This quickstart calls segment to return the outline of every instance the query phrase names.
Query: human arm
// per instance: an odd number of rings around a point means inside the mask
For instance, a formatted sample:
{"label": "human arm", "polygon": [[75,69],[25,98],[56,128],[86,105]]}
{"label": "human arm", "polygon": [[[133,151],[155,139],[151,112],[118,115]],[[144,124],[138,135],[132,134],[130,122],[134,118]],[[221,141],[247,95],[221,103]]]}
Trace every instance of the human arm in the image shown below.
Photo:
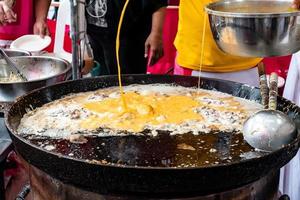
{"label": "human arm", "polygon": [[35,16],[35,21],[33,29],[34,34],[41,35],[39,36],[44,37],[45,35],[49,35],[49,30],[47,24],[47,18],[48,12],[51,2],[51,0],[34,0],[34,4]]}
{"label": "human arm", "polygon": [[300,9],[300,0],[294,0],[293,5],[294,8]]}
{"label": "human arm", "polygon": [[148,61],[149,59],[149,66],[153,65],[162,57],[164,53],[163,48],[163,27],[165,16],[166,9],[165,7],[161,7],[152,14],[152,25],[151,32],[147,39],[145,43],[145,57],[149,56]]}
{"label": "human arm", "polygon": [[11,8],[12,8],[15,2],[14,0],[2,0],[4,1],[0,1],[0,25],[6,25],[4,24],[15,22],[17,17],[15,13],[13,12]]}

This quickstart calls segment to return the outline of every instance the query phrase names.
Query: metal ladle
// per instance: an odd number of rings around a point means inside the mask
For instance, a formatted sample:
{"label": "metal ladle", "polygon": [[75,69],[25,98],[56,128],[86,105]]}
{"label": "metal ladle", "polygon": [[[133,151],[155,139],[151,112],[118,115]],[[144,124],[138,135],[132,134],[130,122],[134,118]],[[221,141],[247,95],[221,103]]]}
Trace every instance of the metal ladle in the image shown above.
{"label": "metal ladle", "polygon": [[23,81],[28,81],[28,79],[26,77],[14,62],[10,59],[2,48],[0,48],[0,53],[5,60],[8,66],[10,67],[11,71],[17,75],[22,78]]}
{"label": "metal ladle", "polygon": [[[257,112],[247,119],[244,124],[243,131],[243,135],[245,140],[254,148],[265,151],[275,151],[292,142],[297,136],[296,126],[294,122],[285,114],[277,110],[276,111],[277,106],[278,82],[278,77],[276,73],[272,73],[269,80],[270,89],[268,88],[267,81],[265,74],[260,76],[262,103],[265,107],[265,109]],[[269,99],[267,95],[269,90]]]}

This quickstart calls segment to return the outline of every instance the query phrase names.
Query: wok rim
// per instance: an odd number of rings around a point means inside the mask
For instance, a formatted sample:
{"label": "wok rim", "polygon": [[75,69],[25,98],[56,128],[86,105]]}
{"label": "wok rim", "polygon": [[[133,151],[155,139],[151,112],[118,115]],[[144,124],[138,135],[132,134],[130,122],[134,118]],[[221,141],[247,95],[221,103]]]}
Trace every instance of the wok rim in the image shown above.
{"label": "wok rim", "polygon": [[[68,84],[79,81],[98,79],[113,77],[117,77],[117,75],[104,75],[106,76],[83,78],[85,79],[71,80],[57,83],[52,85],[46,86],[30,91],[30,92],[19,97],[13,102],[8,111],[4,113],[5,121],[5,125],[9,132],[11,134],[20,141],[33,148],[56,157],[65,159],[81,163],[86,163],[97,166],[101,167],[118,168],[132,170],[163,170],[167,171],[198,170],[212,169],[221,168],[232,166],[236,166],[250,162],[255,160],[258,161],[268,157],[272,155],[277,154],[289,148],[289,147],[297,145],[297,149],[299,150],[300,144],[300,134],[296,126],[297,137],[289,144],[275,151],[269,152],[265,155],[258,157],[233,162],[214,165],[203,166],[197,167],[155,167],[137,166],[129,165],[105,164],[95,163],[90,160],[92,162],[89,162],[85,159],[74,158],[61,154],[49,151],[46,150],[34,144],[30,143],[30,141],[17,134],[17,131],[13,129],[13,128],[9,122],[9,119],[12,117],[10,113],[13,108],[18,104],[19,100],[23,99],[33,94],[44,90],[53,87],[59,87],[59,85]],[[143,76],[154,77],[188,77],[190,76],[170,75],[159,75],[145,74],[141,75],[133,74],[126,74],[121,77],[132,77]],[[238,83],[236,82],[211,78],[205,78],[205,80],[212,80],[220,82],[225,82]],[[285,102],[295,106],[295,104],[289,100],[282,97],[278,97],[282,100],[285,100]],[[247,84],[242,84],[240,84],[251,88],[258,89],[257,87],[248,86]],[[117,137],[128,137],[126,136],[114,136]],[[298,106],[297,110],[300,112],[300,108]],[[92,91],[94,90],[88,90],[85,92]],[[170,82],[165,84],[171,84]],[[196,76],[192,78],[197,78]],[[110,87],[115,87],[114,85]],[[97,89],[102,89],[101,87]],[[47,102],[49,103],[53,101]]]}
{"label": "wok rim", "polygon": [[62,62],[63,63],[66,65],[66,68],[61,72],[55,75],[50,76],[45,78],[41,78],[28,81],[14,82],[0,82],[0,86],[3,85],[21,85],[33,83],[44,81],[55,78],[68,73],[70,70],[71,72],[71,64],[67,61],[63,59],[55,57],[47,56],[14,56],[9,58],[30,58],[34,59],[35,58],[50,59]]}

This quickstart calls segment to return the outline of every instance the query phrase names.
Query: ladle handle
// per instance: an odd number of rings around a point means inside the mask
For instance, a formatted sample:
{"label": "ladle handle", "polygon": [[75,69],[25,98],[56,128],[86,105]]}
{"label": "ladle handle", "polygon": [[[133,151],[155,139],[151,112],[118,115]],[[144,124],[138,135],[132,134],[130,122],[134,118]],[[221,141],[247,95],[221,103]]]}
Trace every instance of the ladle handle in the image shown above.
{"label": "ladle handle", "polygon": [[269,90],[268,86],[267,79],[265,72],[265,67],[263,63],[262,62],[258,64],[258,69],[260,77],[260,88],[261,98],[261,102],[265,109],[269,108],[268,107],[269,97]]}
{"label": "ladle handle", "polygon": [[271,73],[269,83],[269,109],[274,110],[278,109],[277,108],[277,104],[278,88],[278,75],[275,73]]}

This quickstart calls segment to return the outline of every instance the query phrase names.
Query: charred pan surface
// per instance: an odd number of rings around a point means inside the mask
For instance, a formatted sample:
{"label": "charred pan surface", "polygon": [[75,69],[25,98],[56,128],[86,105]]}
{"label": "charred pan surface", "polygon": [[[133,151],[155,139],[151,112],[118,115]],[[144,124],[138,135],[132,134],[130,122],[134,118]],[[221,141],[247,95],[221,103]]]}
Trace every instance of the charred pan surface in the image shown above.
{"label": "charred pan surface", "polygon": [[114,136],[108,137],[89,137],[85,138],[86,142],[82,143],[63,139],[52,139],[42,138],[38,139],[35,137],[28,139],[30,143],[59,155],[65,156],[76,159],[84,160],[91,163],[100,164],[105,164],[114,166],[153,167],[172,167],[176,168],[199,167],[206,167],[235,162],[239,162],[247,159],[261,157],[265,153],[254,151],[249,145],[244,142],[241,134],[232,134],[220,132],[194,135],[193,134],[171,135],[168,133],[159,133],[157,137],[147,136],[126,136],[118,137]]}

